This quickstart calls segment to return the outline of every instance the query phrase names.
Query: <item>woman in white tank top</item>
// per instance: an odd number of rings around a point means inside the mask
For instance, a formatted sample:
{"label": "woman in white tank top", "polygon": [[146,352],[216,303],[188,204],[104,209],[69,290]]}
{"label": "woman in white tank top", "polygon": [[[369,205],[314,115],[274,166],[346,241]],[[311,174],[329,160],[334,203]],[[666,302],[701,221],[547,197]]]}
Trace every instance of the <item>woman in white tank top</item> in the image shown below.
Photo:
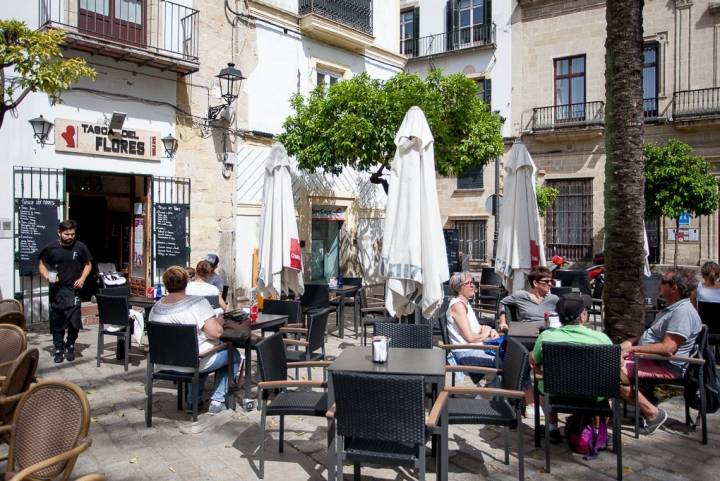
{"label": "woman in white tank top", "polygon": [[696,302],[703,302],[720,303],[720,284],[718,283],[720,280],[720,265],[712,261],[710,261],[703,264],[701,268],[701,273],[703,280],[697,287],[696,298]]}
{"label": "woman in white tank top", "polygon": [[[449,340],[451,344],[477,344],[499,337],[498,333],[492,327],[480,324],[473,310],[469,304],[469,299],[474,294],[475,288],[474,282],[469,272],[459,272],[453,274],[449,282],[450,287],[457,296],[451,300],[446,315]],[[458,365],[467,365],[489,367],[495,367],[495,355],[488,354],[485,350],[475,349],[454,349],[452,352]],[[481,378],[474,374],[470,374],[473,381],[478,382]]]}

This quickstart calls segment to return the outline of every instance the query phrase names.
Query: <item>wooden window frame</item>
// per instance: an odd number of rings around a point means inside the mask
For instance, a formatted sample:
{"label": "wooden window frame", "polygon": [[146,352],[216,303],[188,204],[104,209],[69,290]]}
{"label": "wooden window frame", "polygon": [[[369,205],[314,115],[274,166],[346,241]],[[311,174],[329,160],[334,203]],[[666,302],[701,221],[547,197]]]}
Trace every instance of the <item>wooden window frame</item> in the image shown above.
{"label": "wooden window frame", "polygon": [[[555,114],[555,118],[556,122],[585,120],[585,106],[587,103],[587,58],[585,54],[576,55],[557,58],[553,60],[553,87]],[[576,110],[571,106],[578,105],[572,103],[573,94],[572,79],[583,77],[583,100],[582,107]],[[558,100],[557,96],[558,90],[558,80],[568,80],[568,96],[569,104],[558,104]],[[583,58],[583,69],[582,73],[573,73],[572,66],[573,60]],[[558,75],[558,64],[563,61],[568,61],[568,74]]]}

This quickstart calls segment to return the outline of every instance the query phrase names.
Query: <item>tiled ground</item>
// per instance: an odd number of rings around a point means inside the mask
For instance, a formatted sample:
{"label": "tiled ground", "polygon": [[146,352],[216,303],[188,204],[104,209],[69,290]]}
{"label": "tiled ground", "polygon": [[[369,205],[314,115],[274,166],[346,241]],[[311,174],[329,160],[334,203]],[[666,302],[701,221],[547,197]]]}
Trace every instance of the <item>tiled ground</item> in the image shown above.
{"label": "tiled ground", "polygon": [[[134,352],[129,372],[125,373],[110,351],[105,354],[108,362],[97,368],[95,362],[97,326],[82,331],[78,343],[79,356],[75,362],[56,365],[52,363],[50,335],[46,332],[36,331],[29,334],[30,345],[41,349],[40,378],[64,378],[79,384],[87,393],[92,409],[91,435],[94,445],[79,459],[74,477],[93,472],[104,473],[109,480],[257,480],[255,456],[259,440],[259,412],[229,411],[214,417],[205,414],[193,425],[188,414],[176,410],[174,392],[171,386],[156,391],[153,409],[154,423],[152,429],[145,426],[143,409],[145,362],[139,349]],[[684,480],[705,481],[720,479],[720,414],[709,416],[709,445],[701,446],[699,432],[687,433],[679,420],[683,418],[682,399],[677,397],[665,403],[672,417],[666,428],[650,437],[633,438],[629,420],[623,428],[623,453],[626,481],[680,481]],[[271,432],[266,441],[266,479],[289,481],[326,479],[325,423],[323,419],[292,417],[286,423],[286,441],[284,454],[277,453],[277,422],[270,420]],[[501,429],[467,426],[450,428],[450,481],[479,479],[504,480],[517,479],[517,459],[513,451],[509,467],[503,464],[503,438]],[[609,480],[615,476],[615,458],[612,452],[604,452],[596,459],[587,461],[569,451],[566,445],[552,446],[552,473],[544,473],[544,453],[532,445],[532,429],[526,429],[526,479],[548,481],[560,479]],[[403,468],[363,468],[363,479],[403,480],[416,478],[416,474]],[[328,352],[335,355],[344,347],[358,342],[349,327],[342,343],[332,332],[328,337]],[[351,479],[352,468],[346,465],[345,478]]]}

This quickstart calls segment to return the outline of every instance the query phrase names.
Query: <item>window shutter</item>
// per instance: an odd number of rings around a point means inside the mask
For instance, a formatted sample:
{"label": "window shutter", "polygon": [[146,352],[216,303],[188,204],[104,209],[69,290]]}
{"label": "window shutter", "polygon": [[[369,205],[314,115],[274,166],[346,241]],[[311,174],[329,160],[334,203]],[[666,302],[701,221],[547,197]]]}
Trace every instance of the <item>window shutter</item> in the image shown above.
{"label": "window shutter", "polygon": [[487,26],[489,27],[492,23],[492,0],[485,0],[484,3],[484,19],[483,23]]}
{"label": "window shutter", "polygon": [[488,78],[483,80],[483,101],[485,101],[489,110],[491,110],[491,102],[492,94],[491,79]]}
{"label": "window shutter", "polygon": [[455,42],[455,38],[454,38],[456,25],[455,24],[457,15],[455,9],[455,0],[448,0],[446,7],[446,38],[447,50],[453,50]]}
{"label": "window shutter", "polygon": [[419,55],[419,42],[418,40],[420,36],[420,26],[419,22],[420,14],[420,7],[415,7],[413,15],[413,52],[415,56]]}

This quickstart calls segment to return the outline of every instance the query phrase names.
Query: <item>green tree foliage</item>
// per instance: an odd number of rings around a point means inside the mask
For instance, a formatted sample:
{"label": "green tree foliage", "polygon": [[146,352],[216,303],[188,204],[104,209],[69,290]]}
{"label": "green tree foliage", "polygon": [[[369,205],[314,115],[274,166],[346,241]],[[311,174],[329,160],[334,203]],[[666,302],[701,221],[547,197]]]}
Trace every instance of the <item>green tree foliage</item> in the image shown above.
{"label": "green tree foliage", "polygon": [[[70,85],[82,77],[95,78],[95,71],[81,58],[63,58],[60,47],[64,41],[65,35],[64,31],[53,29],[38,31],[28,28],[23,22],[15,20],[0,20],[0,126],[1,128],[5,113],[16,108],[29,93],[35,91],[45,92],[53,104],[60,101],[61,92],[68,89]],[[6,75],[6,68],[14,70],[11,77]]]}
{"label": "green tree foliage", "polygon": [[301,168],[312,171],[320,168],[336,174],[348,165],[362,171],[370,171],[379,167],[378,174],[389,165],[395,152],[394,137],[408,109],[416,105],[424,111],[435,140],[435,159],[437,172],[443,175],[456,175],[470,167],[482,164],[503,152],[503,142],[500,132],[501,118],[491,111],[479,97],[477,84],[460,73],[444,77],[439,70],[434,70],[424,80],[415,74],[401,73],[386,81],[372,79],[364,73],[327,87],[320,85],[306,97],[296,94],[290,101],[295,114],[286,119],[283,133],[278,137],[291,155],[295,155]]}
{"label": "green tree foliage", "polygon": [[538,207],[539,215],[544,217],[546,213],[549,208],[553,203],[559,194],[559,189],[553,187],[548,185],[543,184],[536,187],[536,195]]}
{"label": "green tree foliage", "polygon": [[[676,229],[679,229],[679,217],[684,212],[688,212],[695,216],[711,214],[720,207],[719,181],[711,173],[710,165],[703,157],[692,155],[692,150],[689,145],[675,139],[671,139],[663,145],[645,145],[644,152],[646,163],[645,171],[646,177],[645,187],[646,217],[668,217],[676,220]],[[676,235],[674,263],[677,264],[677,237]]]}

